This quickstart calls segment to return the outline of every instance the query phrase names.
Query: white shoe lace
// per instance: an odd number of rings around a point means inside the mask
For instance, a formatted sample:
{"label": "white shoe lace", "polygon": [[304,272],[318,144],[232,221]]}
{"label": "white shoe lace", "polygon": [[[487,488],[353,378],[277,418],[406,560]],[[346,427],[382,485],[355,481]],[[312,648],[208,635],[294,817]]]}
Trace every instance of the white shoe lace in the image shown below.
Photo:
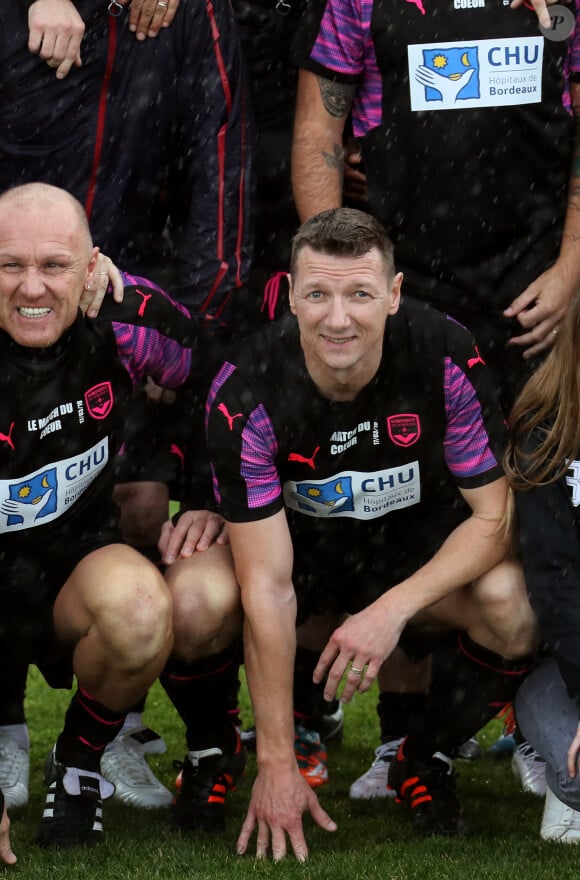
{"label": "white shoe lace", "polygon": [[524,742],[518,746],[514,754],[513,765],[517,770],[524,788],[543,794],[543,789],[545,789],[545,772],[546,766],[543,759],[530,743]]}
{"label": "white shoe lace", "polygon": [[125,741],[123,736],[119,741],[114,743],[107,749],[105,758],[106,776],[116,783],[121,782],[132,787],[161,787],[161,783],[157,779],[146,762],[142,749],[130,742]]}
{"label": "white shoe lace", "polygon": [[387,741],[375,749],[375,759],[369,771],[369,774],[375,766],[391,763],[394,759],[402,742],[403,742],[404,736],[398,739]]}

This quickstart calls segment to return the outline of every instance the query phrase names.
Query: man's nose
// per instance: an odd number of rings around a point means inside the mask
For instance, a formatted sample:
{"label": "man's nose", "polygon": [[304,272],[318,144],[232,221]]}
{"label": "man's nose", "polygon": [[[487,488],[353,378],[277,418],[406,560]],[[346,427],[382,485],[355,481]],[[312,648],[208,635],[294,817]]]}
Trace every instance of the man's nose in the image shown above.
{"label": "man's nose", "polygon": [[35,267],[28,267],[24,270],[20,285],[21,290],[27,295],[33,297],[42,295],[45,290],[45,285],[40,273]]}
{"label": "man's nose", "polygon": [[330,326],[337,327],[343,327],[348,326],[350,319],[348,308],[348,303],[341,297],[332,297],[327,318],[327,322]]}

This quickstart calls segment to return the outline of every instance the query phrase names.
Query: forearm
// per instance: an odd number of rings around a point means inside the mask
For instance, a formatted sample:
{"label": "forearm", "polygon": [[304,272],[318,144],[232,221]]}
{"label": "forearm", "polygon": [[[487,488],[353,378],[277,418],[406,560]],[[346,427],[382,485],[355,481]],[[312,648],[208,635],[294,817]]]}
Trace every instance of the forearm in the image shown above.
{"label": "forearm", "polygon": [[472,582],[487,572],[506,557],[508,549],[500,528],[500,520],[473,515],[455,528],[429,562],[416,571],[413,575],[392,588],[377,601],[378,606],[391,615],[394,606],[401,617],[403,626],[414,617],[448,595]]}
{"label": "forearm", "polygon": [[227,522],[244,613],[244,650],[247,679],[256,723],[258,764],[260,768],[273,770],[278,762],[281,769],[296,770],[293,746],[293,676],[296,636],[296,598],[292,582],[293,552],[284,509],[261,521],[243,523]]}
{"label": "forearm", "polygon": [[292,183],[295,202],[301,222],[323,210],[340,206],[342,202],[343,164],[344,152],[342,142],[342,135],[354,87],[339,86],[302,69],[299,81],[292,152]]}
{"label": "forearm", "polygon": [[247,680],[253,708],[257,739],[257,758],[259,768],[263,768],[287,765],[294,768],[293,683],[294,660],[296,641],[296,602],[292,585],[290,582],[283,594],[269,595],[263,590],[253,590],[254,595],[244,601],[244,590],[242,590],[245,617],[244,634],[244,656]]}

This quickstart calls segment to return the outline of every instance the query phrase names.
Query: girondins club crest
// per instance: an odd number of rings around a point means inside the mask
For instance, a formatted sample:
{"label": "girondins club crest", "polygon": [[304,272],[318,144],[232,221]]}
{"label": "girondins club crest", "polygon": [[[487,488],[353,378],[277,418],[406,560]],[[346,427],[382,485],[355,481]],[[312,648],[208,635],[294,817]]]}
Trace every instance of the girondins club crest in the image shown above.
{"label": "girondins club crest", "polygon": [[111,410],[113,405],[113,392],[110,382],[103,382],[94,386],[87,391],[84,396],[86,405],[89,413],[94,419],[103,419],[107,417]]}
{"label": "girondins club crest", "polygon": [[386,421],[389,436],[393,443],[402,447],[409,447],[418,441],[421,433],[420,423],[418,415],[413,414],[403,413],[387,417]]}

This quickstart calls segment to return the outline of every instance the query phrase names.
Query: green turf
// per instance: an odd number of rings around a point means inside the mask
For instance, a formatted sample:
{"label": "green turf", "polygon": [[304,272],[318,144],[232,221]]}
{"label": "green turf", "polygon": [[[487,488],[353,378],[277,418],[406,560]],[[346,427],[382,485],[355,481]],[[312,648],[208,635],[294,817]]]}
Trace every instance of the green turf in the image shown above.
{"label": "green turf", "polygon": [[[60,854],[41,852],[34,844],[34,835],[43,804],[42,763],[60,727],[69,696],[67,692],[52,692],[37,675],[32,673],[28,691],[27,708],[32,738],[31,795],[30,804],[12,815],[12,840],[20,862],[10,871],[28,880],[76,879],[81,880],[175,880],[185,878],[242,880],[275,876],[281,880],[300,877],[309,880],[341,880],[346,877],[373,880],[530,880],[547,880],[577,877],[580,851],[574,847],[543,843],[538,836],[542,802],[517,790],[508,760],[487,757],[475,762],[458,762],[460,793],[472,834],[464,839],[418,839],[412,834],[405,811],[390,802],[349,802],[349,783],[367,768],[376,742],[375,693],[359,697],[347,708],[344,743],[329,750],[331,782],[319,793],[322,803],[339,825],[336,834],[326,834],[305,821],[311,856],[304,866],[290,858],[277,865],[234,854],[236,837],[244,816],[255,766],[251,757],[245,780],[228,802],[227,833],[217,836],[176,834],[168,828],[164,814],[157,811],[136,811],[109,800],[105,805],[106,843],[90,850],[80,849]],[[149,697],[146,720],[166,738],[169,753],[150,760],[161,779],[170,788],[175,775],[172,760],[184,756],[183,729],[158,685]],[[500,730],[497,721],[479,736],[487,746]],[[245,722],[251,720],[245,693],[241,694]]]}

